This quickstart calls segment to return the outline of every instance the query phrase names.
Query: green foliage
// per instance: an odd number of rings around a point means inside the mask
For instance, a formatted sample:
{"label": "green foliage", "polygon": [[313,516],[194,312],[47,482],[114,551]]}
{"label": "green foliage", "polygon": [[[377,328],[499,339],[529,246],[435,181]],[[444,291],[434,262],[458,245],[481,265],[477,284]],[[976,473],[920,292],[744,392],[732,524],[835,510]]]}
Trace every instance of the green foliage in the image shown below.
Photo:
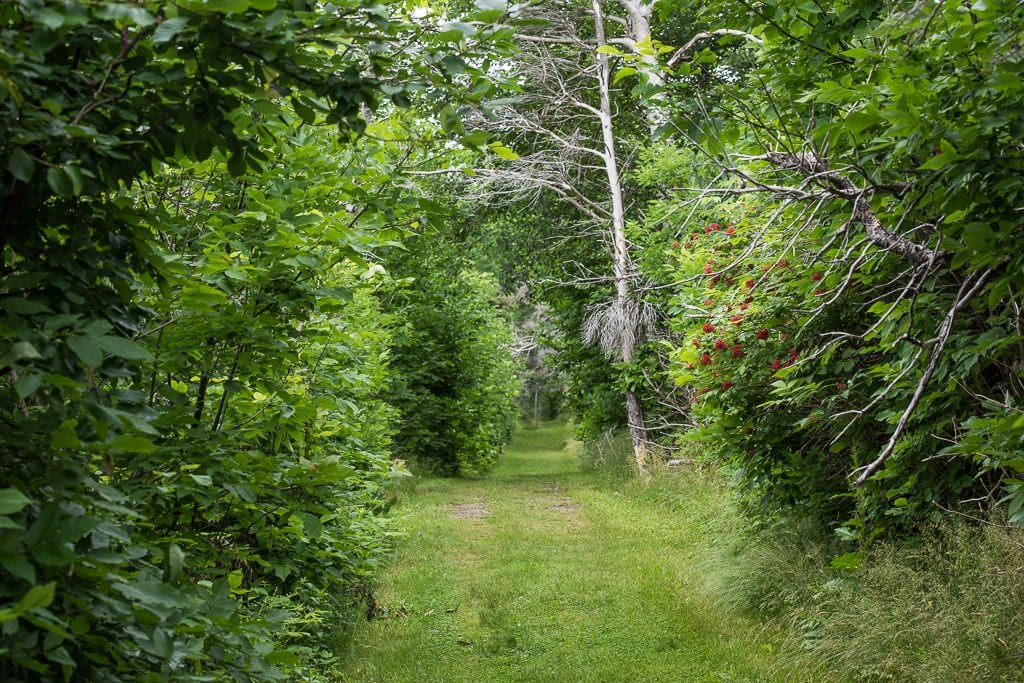
{"label": "green foliage", "polygon": [[[390,379],[386,364],[390,320],[373,294],[380,266],[370,266],[373,251],[396,242],[425,212],[394,179],[398,167],[423,149],[394,116],[365,121],[385,95],[402,107],[413,92],[431,96],[452,83],[449,64],[475,53],[487,25],[453,37],[427,37],[398,4],[277,2],[273,0],[107,3],[24,0],[0,6],[0,156],[3,168],[0,281],[0,447],[6,479],[0,502],[0,666],[10,680],[277,680],[327,662],[326,640],[296,639],[294,622],[315,608],[345,615],[367,591],[389,545],[388,488],[401,471],[387,457],[396,413],[379,399]],[[465,67],[460,85],[487,91],[481,69]],[[316,605],[293,598],[303,591],[316,596]],[[366,129],[373,135],[357,143],[352,134]]]}
{"label": "green foliage", "polygon": [[412,252],[393,257],[388,267],[398,279],[386,297],[387,307],[396,317],[394,340],[390,352],[390,366],[396,371],[387,399],[401,411],[401,421],[395,440],[395,455],[421,464],[431,471],[447,475],[476,475],[494,466],[501,447],[509,437],[518,412],[515,400],[519,387],[510,351],[512,336],[510,324],[497,307],[498,286],[491,276],[467,268],[453,247],[440,243],[428,246],[425,235],[411,242]]}
{"label": "green foliage", "polygon": [[[82,677],[137,677],[148,671],[178,679],[217,671],[272,679],[301,662],[276,641],[288,614],[254,609],[264,601],[301,585],[333,597],[333,609],[344,611],[369,582],[388,547],[384,491],[396,473],[386,456],[392,413],[376,397],[385,384],[386,323],[361,267],[346,262],[374,243],[350,227],[334,171],[339,158],[324,158],[324,139],[299,135],[285,151],[287,160],[236,180],[229,176],[226,163],[206,162],[171,173],[124,197],[151,208],[146,216],[162,239],[150,245],[152,257],[162,263],[158,278],[136,279],[133,297],[148,310],[146,329],[138,328],[134,341],[114,334],[113,324],[73,314],[54,317],[51,306],[22,307],[21,316],[40,325],[30,338],[36,353],[24,358],[43,379],[33,392],[22,392],[6,461],[19,487],[35,497],[6,531],[4,561],[8,594],[16,596],[32,585],[49,587],[49,598],[32,609],[15,606],[19,619],[5,628],[11,670],[46,674],[46,661]],[[11,330],[26,324],[8,312]]]}
{"label": "green foliage", "polygon": [[[674,382],[689,389],[700,429],[690,435],[735,472],[760,503],[802,507],[825,520],[849,521],[844,530],[868,541],[890,529],[911,529],[963,498],[987,494],[1001,479],[1014,514],[1020,510],[1020,370],[1020,205],[1024,156],[1014,142],[1021,134],[1019,55],[999,47],[1016,41],[1024,16],[1014,3],[941,3],[926,7],[883,3],[818,5],[777,2],[735,15],[714,5],[704,16],[711,27],[745,31],[757,41],[724,37],[684,66],[694,77],[678,84],[683,93],[700,90],[714,109],[678,107],[676,124],[704,142],[703,154],[666,145],[649,150],[638,181],[662,192],[662,199],[649,203],[644,269],[653,280],[673,284],[660,298],[675,336],[664,345]],[[913,260],[865,224],[873,216],[887,233],[920,250],[937,249],[935,260]],[[674,188],[708,186],[713,191],[696,196]],[[861,488],[850,485],[860,471],[872,475]],[[866,200],[842,193],[840,186],[859,188]],[[682,227],[675,218],[684,207],[689,219]],[[809,159],[825,164],[810,172]]]}

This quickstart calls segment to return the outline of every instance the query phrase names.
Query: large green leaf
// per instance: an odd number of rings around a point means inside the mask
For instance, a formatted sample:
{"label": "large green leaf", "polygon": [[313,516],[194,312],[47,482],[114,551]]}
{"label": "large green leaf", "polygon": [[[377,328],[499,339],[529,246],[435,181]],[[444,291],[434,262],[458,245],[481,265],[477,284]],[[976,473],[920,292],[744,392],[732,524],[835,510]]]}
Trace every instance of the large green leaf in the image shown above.
{"label": "large green leaf", "polygon": [[19,512],[25,507],[31,503],[30,499],[25,496],[22,492],[14,488],[0,489],[0,514],[7,515]]}

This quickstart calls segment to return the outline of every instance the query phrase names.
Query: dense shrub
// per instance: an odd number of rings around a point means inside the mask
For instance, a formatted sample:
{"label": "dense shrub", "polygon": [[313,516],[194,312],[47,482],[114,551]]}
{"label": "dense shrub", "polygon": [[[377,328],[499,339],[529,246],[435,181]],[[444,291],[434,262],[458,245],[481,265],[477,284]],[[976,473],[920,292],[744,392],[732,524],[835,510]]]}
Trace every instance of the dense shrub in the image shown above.
{"label": "dense shrub", "polygon": [[641,165],[638,181],[664,194],[648,205],[643,271],[664,287],[656,296],[669,317],[670,376],[689,391],[700,430],[692,434],[717,461],[729,463],[744,486],[771,510],[798,505],[822,520],[847,522],[844,532],[868,541],[884,533],[912,530],[964,499],[995,494],[1009,502],[1013,519],[1024,520],[1020,437],[1020,225],[1021,173],[1020,50],[999,47],[1017,43],[1024,16],[1019,4],[939,2],[932,6],[883,3],[810,5],[770,2],[763,14],[714,5],[702,19],[747,39],[722,38],[681,66],[676,125],[704,139],[705,148],[674,144],[655,145]]}
{"label": "dense shrub", "polygon": [[[414,75],[379,50],[403,32],[402,47],[410,50],[423,32],[377,4],[292,2],[19,2],[0,4],[0,200],[0,455],[4,477],[0,494],[0,667],[6,680],[274,680],[327,662],[329,643],[295,620],[316,609],[345,620],[369,589],[391,535],[383,513],[394,476],[389,450],[395,412],[383,402],[390,320],[372,293],[377,284],[371,251],[394,242],[425,213],[392,178],[397,165],[419,152],[386,142],[397,117],[368,124],[365,114],[378,104],[382,76],[391,76],[388,94],[405,105],[407,81],[447,83],[447,75],[427,66]],[[368,128],[376,135],[357,141],[351,133]],[[447,54],[468,47],[437,44]]]}
{"label": "dense shrub", "polygon": [[386,307],[396,318],[394,338],[390,351],[390,366],[395,370],[387,400],[398,408],[402,416],[395,439],[395,454],[444,475],[476,475],[492,467],[516,420],[518,384],[510,349],[512,340],[511,325],[497,305],[498,289],[493,277],[465,267],[452,248],[435,245],[429,248],[420,243],[420,251],[394,257],[390,267],[397,280],[385,297]]}
{"label": "dense shrub", "polygon": [[[5,518],[3,591],[16,600],[5,621],[6,669],[14,677],[120,679],[220,675],[274,677],[277,670],[301,666],[283,639],[286,612],[261,610],[263,601],[303,588],[320,594],[341,615],[365,594],[388,545],[388,527],[381,517],[388,483],[396,475],[387,454],[394,412],[377,398],[386,383],[387,322],[360,267],[338,260],[338,245],[322,238],[338,227],[314,214],[336,213],[340,196],[325,200],[339,158],[325,156],[323,138],[292,137],[284,160],[235,180],[222,161],[188,165],[117,199],[149,209],[137,217],[159,237],[147,246],[159,270],[128,274],[134,308],[111,307],[106,318],[90,319],[73,307],[83,302],[56,262],[17,260],[5,283],[35,282],[30,297],[8,299],[3,331],[33,353],[16,359],[17,375],[40,381],[7,389],[9,431],[5,436]],[[346,248],[363,250],[373,242],[352,237]]]}

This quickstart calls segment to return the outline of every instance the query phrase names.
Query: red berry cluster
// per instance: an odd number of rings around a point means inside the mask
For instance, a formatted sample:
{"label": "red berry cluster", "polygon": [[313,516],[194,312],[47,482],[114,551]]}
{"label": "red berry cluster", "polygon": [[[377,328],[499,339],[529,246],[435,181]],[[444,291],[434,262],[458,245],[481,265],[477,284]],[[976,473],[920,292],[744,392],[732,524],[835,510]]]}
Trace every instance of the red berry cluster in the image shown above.
{"label": "red berry cluster", "polygon": [[788,360],[784,361],[780,358],[776,358],[772,361],[771,368],[773,372],[783,368],[792,366],[798,359],[800,354],[800,350],[794,347],[790,347]]}

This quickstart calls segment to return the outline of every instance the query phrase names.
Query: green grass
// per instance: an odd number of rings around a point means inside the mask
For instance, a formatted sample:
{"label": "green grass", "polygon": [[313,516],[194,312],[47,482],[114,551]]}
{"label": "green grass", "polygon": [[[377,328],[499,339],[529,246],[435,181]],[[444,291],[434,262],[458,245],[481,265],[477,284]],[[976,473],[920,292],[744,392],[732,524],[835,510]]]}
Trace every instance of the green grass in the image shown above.
{"label": "green grass", "polygon": [[573,456],[565,450],[565,426],[554,422],[538,429],[519,431],[492,476],[476,480],[421,479],[396,509],[407,532],[377,597],[384,614],[358,629],[351,650],[346,681],[440,681],[809,681],[808,675],[785,668],[772,632],[707,600],[700,568],[691,561],[705,521],[689,519],[651,496],[640,496],[605,485],[596,473],[581,473]]}
{"label": "green grass", "polygon": [[630,495],[668,508],[687,521],[690,567],[698,567],[706,593],[729,610],[775,626],[784,644],[779,653],[806,675],[832,681],[912,681],[921,683],[1023,681],[1024,664],[1024,530],[1006,524],[1005,513],[996,510],[973,520],[953,514],[911,536],[875,542],[857,572],[832,569],[831,560],[856,548],[793,511],[758,530],[739,515],[732,495],[719,475],[684,471],[660,474],[648,487],[630,486]]}

